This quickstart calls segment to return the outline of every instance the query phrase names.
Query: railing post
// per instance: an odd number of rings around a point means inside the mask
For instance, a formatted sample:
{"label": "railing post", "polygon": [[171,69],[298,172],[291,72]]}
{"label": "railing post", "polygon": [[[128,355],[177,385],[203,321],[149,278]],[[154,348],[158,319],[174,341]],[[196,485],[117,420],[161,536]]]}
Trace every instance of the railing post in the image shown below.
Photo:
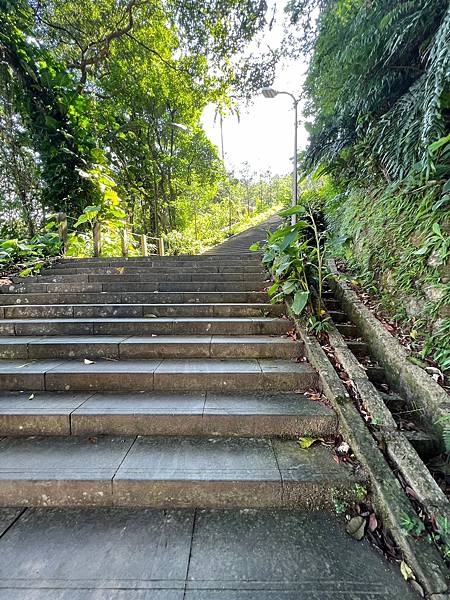
{"label": "railing post", "polygon": [[68,241],[68,226],[67,215],[64,213],[58,213],[57,216],[58,230],[58,234],[62,244],[63,252],[64,255],[67,251]]}
{"label": "railing post", "polygon": [[142,256],[146,257],[147,256],[148,256],[147,237],[145,234],[142,234],[140,240],[141,244],[141,248]]}
{"label": "railing post", "polygon": [[101,233],[100,222],[96,221],[93,226],[93,249],[94,257],[100,257],[101,253]]}
{"label": "railing post", "polygon": [[161,236],[159,239],[158,237],[158,253],[160,256],[164,256],[165,255],[164,240]]}
{"label": "railing post", "polygon": [[126,228],[124,228],[121,232],[121,242],[122,256],[127,258],[128,254],[128,232]]}

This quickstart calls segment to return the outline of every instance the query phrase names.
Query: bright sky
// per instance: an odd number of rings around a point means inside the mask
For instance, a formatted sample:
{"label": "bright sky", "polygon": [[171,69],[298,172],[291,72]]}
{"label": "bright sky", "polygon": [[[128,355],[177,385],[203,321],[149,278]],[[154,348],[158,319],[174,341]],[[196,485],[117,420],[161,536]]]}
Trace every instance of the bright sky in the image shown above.
{"label": "bright sky", "polygon": [[[263,172],[269,170],[274,174],[285,174],[291,171],[290,159],[293,155],[293,141],[294,117],[291,98],[281,95],[269,100],[261,95],[254,98],[250,106],[240,106],[240,116],[230,116],[223,119],[223,128],[225,163],[228,171],[239,172],[243,163],[247,161],[255,172]],[[288,63],[278,64],[276,75],[273,87],[280,91],[289,91],[298,97],[302,87],[303,74],[306,68],[304,62],[292,60]],[[202,119],[207,135],[220,149],[220,125],[219,118],[215,119],[215,107],[211,104],[205,109]],[[272,30],[264,36],[264,42],[273,48],[278,46],[282,37],[282,24],[279,18]],[[299,151],[306,146],[307,134],[302,124],[301,105],[299,111],[298,143]],[[277,2],[277,10],[280,17],[284,2]]]}

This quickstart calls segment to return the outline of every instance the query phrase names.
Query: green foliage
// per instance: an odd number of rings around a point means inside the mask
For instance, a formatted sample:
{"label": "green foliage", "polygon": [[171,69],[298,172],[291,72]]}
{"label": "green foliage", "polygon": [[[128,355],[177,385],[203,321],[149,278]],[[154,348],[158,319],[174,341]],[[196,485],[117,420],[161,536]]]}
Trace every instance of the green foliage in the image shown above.
{"label": "green foliage", "polygon": [[416,516],[404,515],[401,520],[401,527],[412,536],[418,538],[425,536],[430,543],[434,543],[446,561],[450,561],[450,525],[446,516],[439,515],[435,515],[432,522],[426,526],[423,520]]}
{"label": "green foliage", "polygon": [[87,206],[77,220],[74,226],[76,228],[88,222],[92,225],[96,222],[114,228],[124,227],[125,223],[126,213],[121,207],[121,201],[115,189],[116,185],[115,181],[99,167],[91,170],[89,173],[82,172],[83,177],[92,180],[102,190],[101,201],[98,205]]}
{"label": "green foliage", "polygon": [[426,176],[440,172],[433,155],[433,143],[448,134],[450,95],[450,10],[447,0],[385,1],[365,2],[361,0],[293,0],[289,6],[293,23],[304,19],[305,8],[318,7],[320,12],[316,27],[311,26],[315,40],[305,39],[307,47],[313,51],[305,87],[308,98],[308,114],[314,118],[311,128],[311,142],[307,152],[309,164],[317,164],[324,161],[332,168],[341,172],[344,167],[353,177],[365,178],[366,171],[382,173],[389,178],[402,178],[418,163]]}
{"label": "green foliage", "polygon": [[338,515],[343,515],[348,511],[349,507],[349,503],[347,498],[342,492],[332,488],[331,493],[331,499],[334,506],[335,512]]}
{"label": "green foliage", "polygon": [[0,54],[2,58],[0,70],[0,82],[11,89],[15,107],[24,124],[29,130],[34,149],[39,155],[43,185],[43,201],[49,208],[72,213],[83,208],[90,198],[96,197],[98,193],[89,180],[82,177],[81,170],[92,165],[101,155],[89,130],[86,115],[87,108],[86,101],[77,91],[76,83],[63,64],[37,43],[32,37],[34,25],[33,13],[28,3],[22,0],[0,0]]}
{"label": "green foliage", "polygon": [[46,259],[59,255],[61,251],[61,247],[58,234],[52,230],[55,223],[50,223],[46,228],[43,233],[35,236],[29,240],[19,239],[0,239],[0,271],[7,272],[10,270],[19,268],[21,276],[28,276],[40,270]]}
{"label": "green foliage", "polygon": [[[197,3],[176,0],[151,2],[134,0],[52,0],[43,3],[32,0],[0,0],[0,146],[0,168],[5,167],[6,178],[0,184],[0,209],[7,208],[8,228],[23,229],[17,214],[22,213],[30,235],[41,226],[44,214],[50,209],[65,212],[75,219],[81,216],[80,227],[96,218],[106,223],[112,219],[103,212],[106,205],[111,206],[111,189],[101,183],[101,176],[113,179],[120,204],[135,232],[158,236],[173,230],[185,231],[195,211],[200,214],[218,200],[217,195],[228,179],[216,150],[203,131],[200,118],[206,104],[213,102],[224,112],[231,107],[229,93],[247,94],[270,81],[276,55],[256,59],[245,53],[246,46],[265,25],[266,4],[259,1],[207,0],[199,9]],[[120,221],[123,216],[111,215]]]}
{"label": "green foliage", "polygon": [[[288,218],[289,222],[283,224],[273,232],[269,233],[268,238],[263,248],[264,252],[262,261],[272,273],[274,282],[268,290],[272,303],[289,298],[292,310],[297,316],[305,312],[309,315],[309,324],[312,329],[322,331],[326,328],[325,323],[322,295],[324,282],[328,276],[324,262],[323,234],[319,229],[317,218],[312,207],[308,204],[300,205],[279,212],[281,216]],[[290,222],[292,215],[296,217],[295,223]],[[259,246],[255,245],[251,249],[258,250]]]}
{"label": "green foliage", "polygon": [[358,281],[380,300],[381,307],[395,319],[411,327],[424,343],[422,356],[432,357],[445,371],[450,365],[450,349],[448,303],[450,296],[448,269],[450,257],[450,51],[450,8],[447,0],[419,0],[415,2],[344,0],[292,0],[287,7],[292,23],[304,25],[299,35],[299,47],[312,53],[305,86],[306,113],[309,118],[310,143],[305,154],[303,165],[307,170],[315,170],[318,177],[331,176],[333,185],[323,197],[322,206],[329,234],[328,249],[332,255],[344,259]]}
{"label": "green foliage", "polygon": [[425,526],[422,520],[415,516],[404,514],[401,519],[401,527],[411,535],[417,537],[423,536],[426,530]]}
{"label": "green foliage", "polygon": [[446,371],[450,366],[450,323],[446,311],[450,298],[450,285],[445,275],[450,256],[449,234],[450,212],[446,207],[435,208],[437,200],[442,197],[442,183],[432,180],[425,184],[412,175],[388,186],[374,186],[370,190],[354,185],[345,192],[331,194],[322,204],[326,219],[329,235],[329,250],[335,256],[345,259],[348,266],[360,283],[379,299],[381,307],[399,321],[414,329],[424,341],[422,356],[430,356]]}

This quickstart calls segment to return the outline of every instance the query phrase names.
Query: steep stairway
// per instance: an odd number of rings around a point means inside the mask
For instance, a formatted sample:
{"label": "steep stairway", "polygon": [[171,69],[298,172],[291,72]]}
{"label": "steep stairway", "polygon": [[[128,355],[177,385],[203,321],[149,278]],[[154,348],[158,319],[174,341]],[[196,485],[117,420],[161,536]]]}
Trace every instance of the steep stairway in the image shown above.
{"label": "steep stairway", "polygon": [[327,448],[299,449],[298,435],[325,436],[336,433],[336,417],[330,408],[308,398],[319,386],[318,376],[305,360],[302,345],[289,336],[292,325],[283,314],[283,307],[271,305],[266,294],[267,276],[257,254],[248,251],[248,245],[263,235],[260,227],[228,241],[217,253],[197,256],[91,259],[61,259],[39,277],[17,278],[0,290],[0,506],[93,506],[190,507],[199,508],[240,507],[316,508],[331,505],[331,490],[350,488],[357,478],[346,465],[336,464]]}
{"label": "steep stairway", "polygon": [[281,307],[269,304],[265,289],[268,283],[258,255],[247,251],[248,245],[264,236],[264,226],[230,239],[215,254],[141,259],[61,259],[38,278],[15,278],[0,294],[0,600],[297,600],[310,599],[405,600],[413,597],[399,574],[372,548],[347,536],[340,520],[329,509],[332,495],[352,488],[362,475],[334,461],[327,446],[299,449],[298,436],[333,436],[337,429],[336,415],[329,407],[310,398],[321,382],[304,357],[304,348],[288,334],[292,328]]}

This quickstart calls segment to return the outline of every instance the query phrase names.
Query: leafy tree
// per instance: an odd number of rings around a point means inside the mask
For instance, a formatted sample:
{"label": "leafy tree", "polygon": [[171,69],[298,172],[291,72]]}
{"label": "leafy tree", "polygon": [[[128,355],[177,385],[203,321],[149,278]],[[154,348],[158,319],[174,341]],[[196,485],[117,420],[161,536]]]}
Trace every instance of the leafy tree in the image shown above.
{"label": "leafy tree", "polygon": [[[313,49],[305,89],[308,100],[307,112],[313,120],[310,127],[311,141],[307,155],[309,165],[325,160],[340,169],[346,166],[352,176],[368,170],[383,175],[388,181],[406,175],[418,161],[427,176],[436,169],[430,149],[431,144],[448,133],[450,122],[450,10],[447,0],[422,0],[399,2],[392,0],[376,0],[369,3],[362,0],[293,0],[289,6],[292,23],[306,25],[307,36],[301,35],[303,49]],[[305,13],[310,14],[313,9],[319,9],[318,21],[305,21]]]}
{"label": "leafy tree", "polygon": [[[207,139],[199,123],[202,110],[209,101],[227,106],[231,87],[238,94],[269,82],[276,57],[274,53],[263,60],[244,53],[247,45],[265,25],[266,4],[258,0],[212,0],[202,3],[173,0],[166,2],[143,0],[53,0],[43,3],[38,0],[0,0],[0,104],[8,95],[13,109],[13,118],[23,124],[37,167],[31,195],[46,209],[64,211],[76,219],[87,208],[97,207],[98,215],[109,211],[109,202],[102,177],[115,181],[114,190],[132,228],[156,235],[183,225],[189,212],[184,206],[188,203],[213,203],[219,182],[224,176],[216,150]],[[15,197],[24,205],[23,188]]]}

